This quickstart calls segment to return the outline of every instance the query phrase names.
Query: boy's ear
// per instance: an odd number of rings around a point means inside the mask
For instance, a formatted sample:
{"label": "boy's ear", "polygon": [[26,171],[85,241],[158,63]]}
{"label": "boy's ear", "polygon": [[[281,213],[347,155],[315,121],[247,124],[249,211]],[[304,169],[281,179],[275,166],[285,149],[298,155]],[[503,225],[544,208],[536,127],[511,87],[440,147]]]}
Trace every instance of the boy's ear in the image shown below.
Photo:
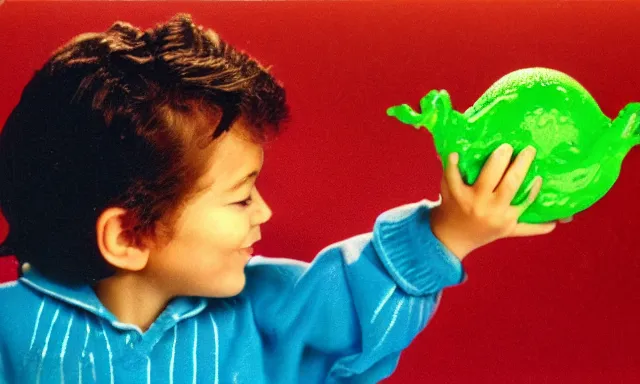
{"label": "boy's ear", "polygon": [[127,212],[124,208],[113,207],[105,210],[99,217],[96,223],[97,243],[100,251],[104,259],[113,266],[119,269],[130,271],[141,271],[147,264],[150,252],[147,246],[136,241],[135,237],[132,233],[130,228],[125,227],[125,216]]}

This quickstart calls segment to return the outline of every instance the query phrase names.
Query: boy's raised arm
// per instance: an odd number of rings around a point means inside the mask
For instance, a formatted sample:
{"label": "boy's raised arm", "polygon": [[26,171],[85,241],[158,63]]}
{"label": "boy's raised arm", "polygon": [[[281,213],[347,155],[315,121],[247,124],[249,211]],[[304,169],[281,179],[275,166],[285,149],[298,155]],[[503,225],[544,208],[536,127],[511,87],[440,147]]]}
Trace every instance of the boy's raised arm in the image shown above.
{"label": "boy's raised arm", "polygon": [[377,219],[372,234],[362,235],[328,247],[320,253],[311,265],[291,261],[257,258],[249,266],[247,288],[256,322],[263,336],[264,345],[278,361],[266,362],[282,368],[277,374],[287,382],[297,382],[302,372],[307,377],[325,377],[327,382],[377,382],[391,374],[395,368],[400,353],[424,327],[433,314],[443,289],[461,282],[464,278],[461,260],[473,250],[500,238],[538,235],[552,232],[556,223],[534,224],[519,223],[518,218],[535,199],[542,181],[538,180],[530,187],[529,198],[518,206],[510,205],[536,153],[532,149],[522,151],[511,165],[512,148],[503,146],[488,160],[474,186],[465,185],[459,173],[456,154],[452,155],[443,176],[441,205],[423,202],[397,208],[386,212]]}
{"label": "boy's raised arm", "polygon": [[[274,349],[272,355],[292,359],[283,365],[291,368],[288,379],[295,380],[297,371],[322,368],[329,382],[339,382],[345,378],[358,379],[364,382],[376,382],[388,376],[395,369],[400,353],[424,327],[433,313],[443,288],[460,283],[464,276],[460,260],[448,251],[431,232],[428,218],[431,205],[425,201],[391,210],[380,216],[376,223],[372,234],[361,235],[331,246],[322,251],[310,266],[301,263],[275,259],[256,259],[250,266],[248,276],[248,291],[251,295],[256,322],[265,336],[266,347]],[[298,354],[303,356],[298,367],[290,365]]]}

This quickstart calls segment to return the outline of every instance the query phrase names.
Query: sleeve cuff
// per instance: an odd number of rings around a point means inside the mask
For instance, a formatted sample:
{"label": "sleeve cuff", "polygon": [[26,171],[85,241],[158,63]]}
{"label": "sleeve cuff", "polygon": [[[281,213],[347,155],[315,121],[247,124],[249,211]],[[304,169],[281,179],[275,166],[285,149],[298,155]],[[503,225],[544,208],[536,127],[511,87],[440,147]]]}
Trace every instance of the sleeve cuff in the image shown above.
{"label": "sleeve cuff", "polygon": [[373,242],[381,261],[391,276],[402,289],[409,294],[418,296],[436,293],[447,287],[459,284],[467,279],[461,261],[440,242],[432,232],[429,220],[430,210],[441,202],[424,201],[399,207],[386,212],[379,216],[375,223],[374,230]]}

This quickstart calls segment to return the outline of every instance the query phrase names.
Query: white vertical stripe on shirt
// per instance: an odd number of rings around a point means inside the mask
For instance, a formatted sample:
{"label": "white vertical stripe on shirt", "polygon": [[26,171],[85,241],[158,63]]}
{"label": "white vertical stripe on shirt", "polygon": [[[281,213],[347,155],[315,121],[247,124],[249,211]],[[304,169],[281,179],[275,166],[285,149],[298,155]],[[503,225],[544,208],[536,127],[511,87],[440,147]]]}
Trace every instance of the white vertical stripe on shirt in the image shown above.
{"label": "white vertical stripe on shirt", "polygon": [[147,356],[147,384],[151,384],[151,360],[149,356]]}
{"label": "white vertical stripe on shirt", "polygon": [[409,307],[408,311],[407,318],[410,318],[413,310],[414,305],[416,298],[415,296],[411,296],[409,300]]}
{"label": "white vertical stripe on shirt", "polygon": [[42,299],[41,304],[39,308],[33,333],[29,349],[31,352],[32,347],[33,347],[39,325],[45,302],[45,299]]}
{"label": "white vertical stripe on shirt", "polygon": [[214,319],[211,313],[209,315],[212,322],[214,333],[214,341],[215,361],[214,365],[215,371],[214,380],[214,384],[219,384],[219,346],[218,329],[217,324]]}
{"label": "white vertical stripe on shirt", "polygon": [[79,365],[79,383],[82,384],[83,382],[82,376],[83,372],[83,365],[82,363],[86,355],[86,350],[90,333],[89,321],[86,312],[84,315],[85,322],[85,326],[86,334],[84,343],[80,358]]}
{"label": "white vertical stripe on shirt", "polygon": [[193,357],[193,379],[192,384],[196,384],[197,376],[197,351],[198,329],[198,324],[197,319],[195,319],[194,324],[195,329],[194,332],[194,337],[193,354],[192,359]]}
{"label": "white vertical stripe on shirt", "polygon": [[89,357],[92,369],[92,374],[94,382],[96,382],[97,378],[96,372],[95,361],[94,357],[93,352],[89,352]]}
{"label": "white vertical stripe on shirt", "polygon": [[172,353],[170,363],[170,369],[169,374],[170,376],[169,380],[170,384],[173,384],[174,380],[174,375],[175,355],[177,339],[177,329],[178,325],[176,323],[174,326],[174,339],[172,349]]}
{"label": "white vertical stripe on shirt", "polygon": [[70,331],[73,321],[74,317],[73,313],[72,313],[69,321],[61,349],[60,356],[60,368],[61,380],[61,384],[64,384],[65,380],[64,379],[64,359],[66,352]]}
{"label": "white vertical stripe on shirt", "polygon": [[109,369],[110,375],[110,384],[114,384],[114,375],[113,360],[113,356],[112,352],[105,327],[103,322],[101,322],[101,325],[103,332],[104,337],[106,342],[106,346],[108,354]]}
{"label": "white vertical stripe on shirt", "polygon": [[370,322],[372,324],[373,324],[383,308],[391,297],[395,291],[397,286],[395,285],[394,284],[392,288],[391,288],[380,302],[375,310]]}
{"label": "white vertical stripe on shirt", "polygon": [[86,334],[82,352],[81,356],[84,357],[86,353],[86,348],[88,344],[89,334],[90,336],[90,330],[89,321],[87,316],[85,312],[85,326]]}
{"label": "white vertical stripe on shirt", "polygon": [[422,328],[423,325],[424,319],[424,311],[426,304],[426,300],[422,298],[420,306],[419,319],[419,324]]}
{"label": "white vertical stripe on shirt", "polygon": [[374,349],[375,350],[382,346],[383,343],[388,335],[395,324],[397,320],[398,314],[403,305],[404,305],[405,297],[402,297],[399,301],[394,311],[391,321],[384,334]]}
{"label": "white vertical stripe on shirt", "polygon": [[42,351],[41,356],[38,367],[36,383],[38,384],[40,383],[44,362],[47,352],[49,343],[53,328],[56,322],[60,312],[60,308],[58,307],[55,312],[52,320],[45,340],[45,344]]}

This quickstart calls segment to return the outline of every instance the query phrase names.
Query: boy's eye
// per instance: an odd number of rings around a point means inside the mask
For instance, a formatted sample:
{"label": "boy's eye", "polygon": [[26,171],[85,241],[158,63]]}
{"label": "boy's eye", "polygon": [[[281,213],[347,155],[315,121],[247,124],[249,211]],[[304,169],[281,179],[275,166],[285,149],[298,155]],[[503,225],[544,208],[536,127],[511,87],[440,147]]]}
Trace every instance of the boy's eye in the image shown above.
{"label": "boy's eye", "polygon": [[252,201],[251,197],[249,197],[241,201],[234,203],[234,205],[237,205],[242,207],[246,207],[250,205]]}

